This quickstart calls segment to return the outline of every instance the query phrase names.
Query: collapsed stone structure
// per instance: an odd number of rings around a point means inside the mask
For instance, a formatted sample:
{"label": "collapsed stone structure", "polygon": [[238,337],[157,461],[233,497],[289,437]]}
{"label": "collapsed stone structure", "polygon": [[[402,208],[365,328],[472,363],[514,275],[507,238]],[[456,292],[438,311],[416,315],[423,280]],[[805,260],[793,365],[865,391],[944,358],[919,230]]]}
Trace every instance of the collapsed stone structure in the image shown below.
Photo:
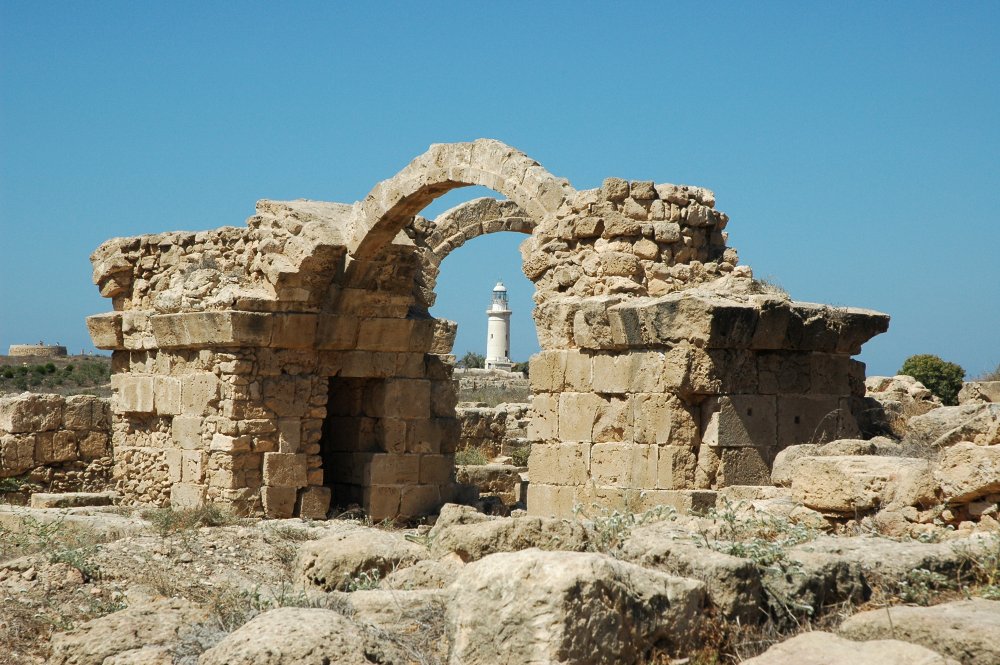
{"label": "collapsed stone structure", "polygon": [[24,393],[0,397],[0,479],[18,479],[10,492],[21,492],[27,501],[26,491],[96,491],[105,489],[111,480],[110,411],[107,400],[87,395],[65,397],[60,395]]}
{"label": "collapsed stone structure", "polygon": [[[356,204],[261,201],[246,226],[112,239],[93,253],[94,280],[115,311],[87,319],[96,346],[113,350],[115,472],[124,501],[188,507],[214,501],[244,513],[322,518],[331,504],[360,503],[374,519],[431,513],[453,494],[456,397],[447,356],[454,329],[429,317],[439,266],[448,253],[473,237],[504,230],[530,234],[522,247],[523,271],[537,285],[535,318],[542,351],[531,362],[532,407],[529,512],[566,516],[576,504],[630,507],[673,500],[676,491],[767,482],[772,457],[786,445],[848,436],[856,430],[851,401],[864,395],[863,367],[850,359],[870,337],[887,329],[888,317],[875,312],[795,302],[763,291],[726,241],[727,215],[715,210],[713,193],[701,188],[608,178],[600,189],[577,191],[519,151],[494,140],[435,145]],[[487,186],[510,200],[477,199],[430,221],[416,213],[448,190],[469,185]]]}

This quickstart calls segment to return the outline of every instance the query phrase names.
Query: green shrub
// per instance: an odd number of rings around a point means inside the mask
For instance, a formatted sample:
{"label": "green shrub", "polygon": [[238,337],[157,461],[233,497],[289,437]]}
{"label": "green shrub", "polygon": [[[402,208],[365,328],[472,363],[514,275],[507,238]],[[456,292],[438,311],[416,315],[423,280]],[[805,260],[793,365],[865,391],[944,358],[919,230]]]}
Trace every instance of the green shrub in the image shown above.
{"label": "green shrub", "polygon": [[957,364],[945,361],[937,356],[929,354],[918,354],[906,359],[898,374],[911,376],[919,381],[935,395],[940,398],[945,405],[956,405],[958,394],[962,387],[965,374],[964,369]]}
{"label": "green shrub", "polygon": [[464,449],[456,451],[455,456],[455,463],[458,465],[484,465],[489,461],[483,451],[478,448],[468,447]]}
{"label": "green shrub", "polygon": [[515,466],[522,467],[526,467],[528,464],[528,460],[531,450],[530,444],[527,444],[514,449],[511,453],[512,462]]}
{"label": "green shrub", "polygon": [[458,363],[461,367],[468,368],[485,368],[485,356],[469,350],[460,360]]}

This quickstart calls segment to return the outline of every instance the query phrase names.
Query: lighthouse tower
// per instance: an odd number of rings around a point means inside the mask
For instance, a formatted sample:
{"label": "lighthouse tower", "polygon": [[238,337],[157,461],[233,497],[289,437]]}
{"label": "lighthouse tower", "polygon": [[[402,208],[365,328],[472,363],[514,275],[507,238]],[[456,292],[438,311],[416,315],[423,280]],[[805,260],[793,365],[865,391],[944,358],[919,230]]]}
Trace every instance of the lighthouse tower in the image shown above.
{"label": "lighthouse tower", "polygon": [[510,371],[513,364],[509,357],[510,339],[510,322],[511,310],[509,309],[507,289],[502,282],[498,282],[492,292],[492,301],[487,313],[488,317],[487,346],[485,365],[486,369],[494,369]]}

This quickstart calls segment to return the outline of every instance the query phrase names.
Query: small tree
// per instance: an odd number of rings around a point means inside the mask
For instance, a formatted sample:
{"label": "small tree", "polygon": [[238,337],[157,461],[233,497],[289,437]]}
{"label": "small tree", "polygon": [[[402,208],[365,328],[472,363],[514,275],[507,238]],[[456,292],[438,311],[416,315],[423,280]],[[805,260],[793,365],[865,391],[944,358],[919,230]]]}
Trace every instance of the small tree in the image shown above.
{"label": "small tree", "polygon": [[962,387],[965,374],[964,369],[957,364],[945,361],[935,355],[927,354],[919,354],[907,358],[898,373],[911,376],[919,381],[935,395],[939,397],[945,405],[956,405],[958,394]]}
{"label": "small tree", "polygon": [[485,368],[485,356],[469,350],[459,361],[459,365],[465,368]]}

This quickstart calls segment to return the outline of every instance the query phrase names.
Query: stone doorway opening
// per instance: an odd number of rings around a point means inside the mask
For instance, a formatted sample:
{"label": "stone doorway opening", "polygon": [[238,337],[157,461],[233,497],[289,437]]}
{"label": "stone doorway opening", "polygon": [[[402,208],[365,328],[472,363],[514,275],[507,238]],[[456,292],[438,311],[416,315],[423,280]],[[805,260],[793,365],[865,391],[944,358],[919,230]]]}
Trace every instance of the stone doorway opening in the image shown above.
{"label": "stone doorway opening", "polygon": [[334,511],[342,511],[353,505],[364,505],[365,472],[370,466],[372,456],[384,450],[379,434],[378,420],[373,412],[373,397],[380,381],[372,378],[355,378],[334,376],[328,379],[327,415],[323,422],[320,444],[320,453],[322,458],[323,484],[331,490],[331,506]]}

